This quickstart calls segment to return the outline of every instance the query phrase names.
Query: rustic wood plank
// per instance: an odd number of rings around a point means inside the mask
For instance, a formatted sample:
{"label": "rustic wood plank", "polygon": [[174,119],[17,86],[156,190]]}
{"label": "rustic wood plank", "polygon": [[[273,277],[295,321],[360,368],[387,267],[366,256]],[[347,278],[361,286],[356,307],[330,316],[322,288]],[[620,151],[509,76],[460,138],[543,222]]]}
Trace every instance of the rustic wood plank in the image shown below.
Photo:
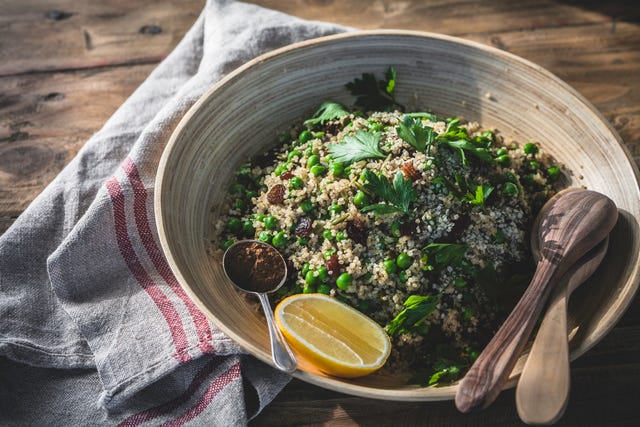
{"label": "rustic wood plank", "polygon": [[15,219],[73,157],[88,138],[103,125],[108,118],[148,75],[155,64],[124,67],[115,67],[64,73],[28,75],[10,78],[0,78],[0,233],[4,232]]}
{"label": "rustic wood plank", "polygon": [[125,2],[116,0],[89,1],[60,0],[44,2],[37,0],[4,1],[0,18],[0,55],[3,59],[0,63],[0,76],[31,72],[88,68],[108,65],[158,62],[171,51],[196,19],[204,4],[204,0],[185,0],[178,2],[167,0],[142,0]]}

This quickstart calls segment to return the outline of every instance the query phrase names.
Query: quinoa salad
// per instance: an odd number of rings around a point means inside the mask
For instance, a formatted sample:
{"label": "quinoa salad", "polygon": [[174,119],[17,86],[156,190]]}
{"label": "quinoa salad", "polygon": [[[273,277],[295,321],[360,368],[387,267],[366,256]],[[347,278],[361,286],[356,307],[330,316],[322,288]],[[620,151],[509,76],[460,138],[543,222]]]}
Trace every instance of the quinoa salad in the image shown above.
{"label": "quinoa salad", "polygon": [[532,141],[520,143],[504,139],[498,131],[456,118],[444,118],[425,112],[407,112],[395,99],[396,71],[390,67],[382,81],[367,73],[345,86],[356,97],[353,108],[329,101],[322,104],[313,116],[281,136],[281,143],[271,151],[240,166],[229,191],[223,217],[216,220],[212,248],[216,257],[238,239],[255,239],[270,243],[284,255],[290,269],[286,285],[270,296],[273,304],[294,293],[322,293],[331,295],[363,312],[385,328],[392,341],[392,353],[384,369],[411,373],[410,381],[423,385],[443,384],[461,378],[487,343],[524,290],[533,272],[533,263],[529,246],[529,231],[539,208],[553,193],[563,171]]}

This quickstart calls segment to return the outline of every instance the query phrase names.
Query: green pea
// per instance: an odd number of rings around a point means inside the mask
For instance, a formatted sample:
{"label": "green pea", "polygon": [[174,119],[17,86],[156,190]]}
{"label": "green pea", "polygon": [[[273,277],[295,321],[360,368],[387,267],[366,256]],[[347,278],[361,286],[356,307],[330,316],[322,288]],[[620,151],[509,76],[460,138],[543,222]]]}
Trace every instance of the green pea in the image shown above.
{"label": "green pea", "polygon": [[318,278],[313,270],[309,270],[305,275],[305,283],[308,285],[314,286],[317,284]]}
{"label": "green pea", "polygon": [[277,227],[278,221],[275,217],[271,215],[266,215],[263,221],[266,228],[270,230],[274,230]]}
{"label": "green pea", "polygon": [[301,178],[294,176],[289,181],[290,188],[294,189],[298,189],[303,187],[304,183]]}
{"label": "green pea", "polygon": [[351,274],[347,273],[342,273],[336,280],[336,284],[338,288],[342,290],[346,290],[349,289],[353,282],[353,280]]}
{"label": "green pea", "polygon": [[267,215],[259,213],[261,214],[255,214],[254,217],[257,221],[263,222],[266,216]]}
{"label": "green pea", "polygon": [[317,275],[318,279],[322,282],[327,282],[329,278],[328,272],[328,268],[326,266],[322,266],[317,269]]}
{"label": "green pea", "polygon": [[329,211],[332,215],[336,215],[342,212],[342,206],[341,206],[337,204],[333,204],[329,207]]}
{"label": "green pea", "polygon": [[396,273],[397,269],[396,261],[392,259],[388,259],[383,261],[383,266],[385,270],[388,274],[392,274]]}
{"label": "green pea", "polygon": [[286,246],[287,242],[287,236],[284,231],[280,231],[274,235],[272,241],[272,245],[277,248],[280,249]]}
{"label": "green pea", "polygon": [[403,252],[397,256],[396,261],[397,266],[401,269],[406,269],[410,267],[413,261],[411,257],[407,254],[407,253]]}
{"label": "green pea", "polygon": [[518,190],[517,185],[511,182],[508,182],[504,184],[503,193],[506,195],[512,196],[517,194]]}
{"label": "green pea", "polygon": [[316,164],[310,168],[310,173],[315,176],[319,176],[323,175],[326,171],[326,167],[322,165],[318,164]]}
{"label": "green pea", "polygon": [[368,204],[368,200],[367,196],[363,191],[359,190],[355,194],[353,202],[356,207],[361,208],[367,205]]}
{"label": "green pea", "polygon": [[282,175],[288,168],[289,163],[287,162],[288,163],[280,164],[275,168],[274,173],[277,177],[278,176]]}
{"label": "green pea", "polygon": [[332,255],[336,253],[337,252],[333,249],[327,251],[323,254],[323,258],[326,260],[328,260]]}
{"label": "green pea", "polygon": [[245,190],[245,186],[239,183],[236,183],[232,185],[231,192],[234,194],[243,194]]}
{"label": "green pea", "polygon": [[245,201],[241,199],[236,199],[233,204],[233,208],[237,210],[243,210],[246,205]]}
{"label": "green pea", "polygon": [[524,146],[523,149],[524,153],[528,155],[534,156],[539,152],[539,148],[538,147],[535,143],[531,142],[527,142]]}
{"label": "green pea", "polygon": [[288,155],[288,161],[290,161],[295,157],[301,158],[302,154],[299,150],[292,150]]}
{"label": "green pea", "polygon": [[398,279],[403,283],[405,283],[408,279],[406,270],[403,270],[398,273]]}
{"label": "green pea", "polygon": [[331,291],[331,287],[327,284],[323,284],[325,283],[321,284],[317,287],[317,292],[320,293],[327,295],[329,295]]}
{"label": "green pea", "polygon": [[500,147],[496,152],[496,156],[502,156],[506,154],[508,154],[508,149],[505,147]]}
{"label": "green pea", "polygon": [[338,231],[336,234],[336,241],[341,241],[346,239],[347,237],[346,233],[343,231]]}
{"label": "green pea", "polygon": [[307,262],[305,262],[302,267],[301,272],[302,276],[305,276],[309,270],[310,268],[310,264]]}
{"label": "green pea", "polygon": [[253,237],[251,236],[253,236],[255,232],[255,228],[253,226],[253,222],[251,221],[244,221],[242,225],[242,230],[245,235]]}
{"label": "green pea", "polygon": [[529,162],[529,168],[532,170],[538,170],[540,167],[540,163],[536,161],[533,161]]}
{"label": "green pea", "polygon": [[247,191],[245,195],[247,200],[250,200],[258,195],[256,191],[250,190],[251,191]]}
{"label": "green pea", "polygon": [[454,280],[454,285],[457,287],[464,287],[467,285],[467,281],[464,279],[460,277],[456,277]]}
{"label": "green pea", "polygon": [[548,168],[547,167],[546,173],[549,180],[556,180],[560,175],[560,170],[561,169],[556,166],[552,166]]}
{"label": "green pea", "polygon": [[308,157],[312,156],[314,153],[313,154],[313,149],[311,148],[309,148],[305,150],[304,155]]}
{"label": "green pea", "polygon": [[308,130],[304,130],[299,134],[298,139],[301,143],[303,143],[307,142],[313,138],[313,134]]}
{"label": "green pea", "polygon": [[227,225],[227,229],[232,232],[236,233],[240,231],[242,227],[242,223],[240,219],[233,217],[228,220]]}
{"label": "green pea", "polygon": [[296,240],[297,243],[302,246],[306,246],[308,243],[308,239],[301,237],[297,237]]}
{"label": "green pea", "polygon": [[504,154],[497,157],[496,160],[497,163],[502,166],[509,166],[511,163],[511,159],[508,154]]}
{"label": "green pea", "polygon": [[360,173],[359,180],[359,181],[364,183],[366,181],[367,169],[365,169]]}
{"label": "green pea", "polygon": [[333,177],[341,177],[345,170],[343,164],[339,162],[333,162],[329,167],[330,172]]}
{"label": "green pea", "polygon": [[300,207],[303,212],[308,213],[312,211],[313,210],[313,206],[312,202],[308,199],[306,199],[301,202],[300,203]]}
{"label": "green pea", "polygon": [[313,285],[305,285],[303,288],[303,289],[302,293],[305,294],[315,293],[316,291],[316,287]]}
{"label": "green pea", "polygon": [[266,243],[270,243],[272,238],[271,233],[270,233],[266,231],[263,231],[259,234],[258,239],[259,240]]}
{"label": "green pea", "polygon": [[393,222],[390,228],[390,230],[391,234],[395,237],[400,237],[401,233],[400,232],[400,224],[397,222]]}
{"label": "green pea", "polygon": [[229,239],[221,243],[220,248],[223,250],[225,250],[229,248],[234,242],[234,240],[233,239]]}
{"label": "green pea", "polygon": [[310,155],[307,161],[307,167],[310,168],[311,168],[321,162],[319,156],[313,154],[311,155]]}
{"label": "green pea", "polygon": [[334,237],[330,229],[325,229],[322,234],[324,239],[329,240],[333,240]]}

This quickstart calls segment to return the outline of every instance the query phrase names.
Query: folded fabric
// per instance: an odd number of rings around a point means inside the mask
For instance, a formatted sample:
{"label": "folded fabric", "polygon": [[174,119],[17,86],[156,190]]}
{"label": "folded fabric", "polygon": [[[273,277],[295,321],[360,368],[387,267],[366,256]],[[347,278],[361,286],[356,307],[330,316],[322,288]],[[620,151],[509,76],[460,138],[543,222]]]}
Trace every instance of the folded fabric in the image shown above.
{"label": "folded fabric", "polygon": [[[130,425],[171,423],[176,425],[188,423],[223,425],[245,424],[248,415],[242,396],[251,393],[244,384],[256,390],[257,404],[254,413],[268,403],[290,378],[246,355],[196,308],[176,281],[159,247],[152,203],[156,167],[165,144],[176,123],[199,96],[226,73],[259,54],[298,41],[346,30],[333,24],[305,21],[246,3],[210,0],[184,39],[80,151],[77,156],[0,238],[0,357],[0,412],[0,424],[67,424],[65,420],[92,420],[96,423]],[[40,399],[55,392],[55,398]]]}

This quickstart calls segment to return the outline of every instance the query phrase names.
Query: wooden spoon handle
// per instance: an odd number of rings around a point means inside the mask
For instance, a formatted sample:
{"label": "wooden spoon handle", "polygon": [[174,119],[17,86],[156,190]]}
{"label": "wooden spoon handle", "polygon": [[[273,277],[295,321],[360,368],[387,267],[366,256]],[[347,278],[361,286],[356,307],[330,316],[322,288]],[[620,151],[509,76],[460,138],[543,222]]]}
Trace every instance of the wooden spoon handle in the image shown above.
{"label": "wooden spoon handle", "polygon": [[516,395],[516,402],[518,413],[522,421],[528,424],[541,425],[553,424],[561,417],[567,407],[570,385],[569,355],[567,326],[567,313],[568,291],[566,286],[559,286],[558,292],[554,292],[551,303],[540,327],[517,386]]}
{"label": "wooden spoon handle", "polygon": [[557,265],[544,259],[539,262],[532,281],[514,309],[472,366],[458,386],[455,401],[457,408],[464,413],[485,408],[493,402],[502,389],[529,337],[539,315],[551,290],[557,281]]}

